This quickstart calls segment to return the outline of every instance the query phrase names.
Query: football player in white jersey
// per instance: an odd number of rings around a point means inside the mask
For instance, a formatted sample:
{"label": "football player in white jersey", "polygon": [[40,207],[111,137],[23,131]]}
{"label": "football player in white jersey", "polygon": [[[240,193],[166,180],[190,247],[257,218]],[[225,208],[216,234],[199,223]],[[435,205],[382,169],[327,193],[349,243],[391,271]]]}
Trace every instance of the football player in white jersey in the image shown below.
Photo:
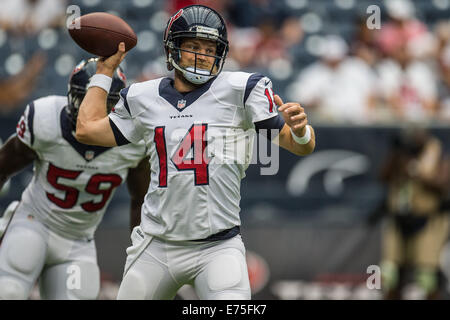
{"label": "football player in white jersey", "polygon": [[[278,95],[274,96],[270,79],[262,75],[242,72],[221,72],[228,49],[225,22],[216,11],[201,5],[192,5],[184,8],[170,18],[165,31],[164,42],[169,70],[175,69],[174,79],[162,78],[134,84],[121,91],[121,99],[108,116],[104,110],[111,75],[125,56],[124,43],[119,44],[118,53],[98,64],[97,72],[82,103],[77,123],[76,138],[83,143],[110,146],[132,143],[144,139],[150,151],[151,183],[142,208],[141,225],[132,232],[133,245],[127,249],[127,260],[117,299],[172,299],[183,284],[193,285],[200,299],[250,299],[251,295],[243,242],[240,235],[240,181],[244,177],[250,155],[253,129],[279,129],[275,139],[280,146],[298,155],[306,155],[312,152],[315,146],[314,130],[308,125],[306,113],[298,103],[283,103]],[[236,145],[242,153],[230,152]]]}
{"label": "football player in white jersey", "polygon": [[[142,141],[114,148],[86,145],[76,141],[74,132],[79,106],[86,92],[86,88],[96,69],[97,59],[89,59],[80,63],[74,70],[70,78],[68,96],[48,96],[35,100],[28,105],[17,126],[16,135],[10,138],[0,150],[0,189],[10,176],[34,162],[33,178],[23,193],[20,201],[10,205],[7,212],[14,213],[0,246],[0,299],[27,299],[38,277],[41,299],[97,299],[100,287],[100,274],[97,262],[94,234],[117,187],[127,179],[131,200],[130,218],[132,227],[140,223],[140,211],[144,196],[148,188],[150,174],[147,148]],[[114,74],[111,89],[105,105],[105,112],[119,100],[119,93],[127,81],[119,67]]]}

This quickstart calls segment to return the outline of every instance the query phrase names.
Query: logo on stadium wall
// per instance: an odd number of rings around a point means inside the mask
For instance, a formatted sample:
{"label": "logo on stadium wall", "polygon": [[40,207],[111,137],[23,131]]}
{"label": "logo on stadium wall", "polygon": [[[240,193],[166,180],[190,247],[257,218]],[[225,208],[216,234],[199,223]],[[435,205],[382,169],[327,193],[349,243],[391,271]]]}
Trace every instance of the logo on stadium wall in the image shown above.
{"label": "logo on stadium wall", "polygon": [[289,174],[287,181],[287,190],[291,196],[299,196],[305,193],[308,188],[311,179],[317,174],[323,172],[323,182],[325,190],[330,196],[339,196],[344,190],[344,183],[345,179],[356,176],[365,174],[370,168],[371,162],[368,156],[357,152],[339,149],[330,149],[315,152],[306,158],[299,161],[293,168]]}
{"label": "logo on stadium wall", "polygon": [[260,291],[265,287],[268,282],[270,274],[268,265],[264,258],[254,252],[247,250],[246,255],[246,259],[251,290],[252,294],[254,294]]}
{"label": "logo on stadium wall", "polygon": [[85,159],[88,161],[92,160],[94,158],[95,152],[90,150],[89,150],[85,152]]}

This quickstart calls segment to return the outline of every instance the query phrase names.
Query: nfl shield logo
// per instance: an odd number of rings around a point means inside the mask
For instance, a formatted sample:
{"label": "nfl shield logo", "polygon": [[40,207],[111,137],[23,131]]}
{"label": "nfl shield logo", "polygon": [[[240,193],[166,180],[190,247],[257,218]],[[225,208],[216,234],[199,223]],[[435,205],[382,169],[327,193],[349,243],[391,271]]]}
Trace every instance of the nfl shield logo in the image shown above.
{"label": "nfl shield logo", "polygon": [[90,150],[88,151],[86,151],[85,154],[85,159],[88,161],[92,160],[94,158],[95,152]]}
{"label": "nfl shield logo", "polygon": [[178,108],[181,109],[185,107],[186,105],[186,100],[179,100],[178,103]]}

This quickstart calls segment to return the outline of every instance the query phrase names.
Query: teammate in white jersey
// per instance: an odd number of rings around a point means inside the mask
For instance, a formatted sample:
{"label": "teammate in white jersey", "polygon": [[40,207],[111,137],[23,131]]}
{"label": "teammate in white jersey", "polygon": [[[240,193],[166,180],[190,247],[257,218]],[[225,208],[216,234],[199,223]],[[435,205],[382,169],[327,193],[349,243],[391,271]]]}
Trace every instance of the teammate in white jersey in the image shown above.
{"label": "teammate in white jersey", "polygon": [[[245,257],[245,250],[240,234],[239,202],[240,198],[240,182],[248,165],[252,141],[251,131],[265,129],[279,129],[278,142],[280,146],[298,155],[306,155],[312,152],[315,146],[314,130],[308,124],[303,108],[297,103],[283,103],[280,97],[273,94],[271,80],[261,75],[238,72],[221,72],[228,49],[228,44],[225,23],[218,13],[206,6],[195,5],[184,8],[170,18],[165,31],[164,40],[169,70],[175,69],[175,79],[163,78],[134,84],[121,91],[121,99],[109,116],[103,111],[111,75],[125,55],[123,42],[115,55],[98,64],[97,72],[81,105],[76,132],[77,139],[84,143],[111,146],[132,143],[144,139],[150,151],[151,183],[142,208],[141,223],[132,233],[133,245],[126,250],[128,255],[123,278],[118,295],[118,299],[172,299],[183,284],[193,285],[200,299],[250,299],[251,295]],[[237,145],[243,152],[229,152]]]}
{"label": "teammate in white jersey", "polygon": [[[95,74],[97,59],[82,61],[74,70],[70,79],[68,96],[49,96],[35,100],[28,105],[17,126],[17,132],[0,150],[0,189],[9,177],[34,162],[34,174],[32,180],[23,193],[20,202],[13,202],[7,211],[15,211],[0,247],[0,299],[26,299],[39,276],[41,299],[97,299],[100,287],[100,276],[97,260],[94,234],[117,187],[127,179],[131,200],[130,218],[132,227],[139,224],[141,204],[148,187],[150,174],[147,149],[142,141],[114,148],[85,145],[76,141],[74,133],[79,106],[85,94],[90,78]],[[114,74],[112,87],[108,96],[108,109],[119,100],[119,91],[125,87],[125,78],[119,67]]]}

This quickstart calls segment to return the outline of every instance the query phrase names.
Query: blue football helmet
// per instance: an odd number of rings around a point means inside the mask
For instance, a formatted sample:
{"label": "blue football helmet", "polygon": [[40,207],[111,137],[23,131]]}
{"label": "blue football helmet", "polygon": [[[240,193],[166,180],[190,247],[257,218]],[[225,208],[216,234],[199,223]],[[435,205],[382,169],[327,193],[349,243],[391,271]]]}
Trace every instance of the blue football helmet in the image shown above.
{"label": "blue football helmet", "polygon": [[[73,70],[69,80],[68,89],[68,101],[67,112],[75,128],[79,108],[84,97],[87,91],[87,86],[89,83],[92,76],[96,74],[96,70],[98,58],[89,58],[91,59],[81,61]],[[107,99],[107,112],[109,113],[114,106],[119,100],[120,96],[119,95],[121,90],[126,87],[126,78],[121,68],[119,66],[114,73],[111,87]]]}
{"label": "blue football helmet", "polygon": [[[168,21],[164,35],[164,47],[166,52],[167,62],[167,66],[169,70],[178,69],[189,82],[196,84],[203,84],[221,72],[228,52],[228,45],[226,25],[221,15],[211,8],[201,5],[192,5],[181,9],[174,15]],[[209,71],[201,69],[196,66],[184,68],[179,65],[179,60],[181,56],[181,51],[187,51],[180,48],[182,38],[196,38],[216,41],[217,46],[216,50],[216,54],[211,56],[215,58],[215,62]],[[197,55],[199,53],[191,52]]]}

